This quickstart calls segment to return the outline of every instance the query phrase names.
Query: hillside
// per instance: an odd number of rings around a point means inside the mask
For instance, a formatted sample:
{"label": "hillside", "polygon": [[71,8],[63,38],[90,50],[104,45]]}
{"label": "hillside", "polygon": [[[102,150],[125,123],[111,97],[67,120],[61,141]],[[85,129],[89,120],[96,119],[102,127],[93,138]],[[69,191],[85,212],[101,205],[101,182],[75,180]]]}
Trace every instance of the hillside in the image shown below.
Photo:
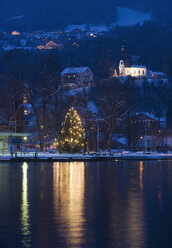
{"label": "hillside", "polygon": [[144,1],[132,0],[129,1],[125,0],[96,0],[92,1],[90,0],[85,1],[73,0],[74,1],[66,0],[41,0],[31,0],[29,1],[13,0],[0,1],[0,18],[1,28],[6,29],[10,29],[17,28],[21,30],[36,30],[40,29],[49,30],[56,30],[64,27],[71,24],[108,24],[113,23],[118,21],[118,16],[117,7],[125,7],[135,9],[140,11],[151,12],[153,16],[153,18],[162,21],[168,21],[172,19],[170,11],[172,6],[172,3],[167,0],[161,1],[163,0],[142,0]]}

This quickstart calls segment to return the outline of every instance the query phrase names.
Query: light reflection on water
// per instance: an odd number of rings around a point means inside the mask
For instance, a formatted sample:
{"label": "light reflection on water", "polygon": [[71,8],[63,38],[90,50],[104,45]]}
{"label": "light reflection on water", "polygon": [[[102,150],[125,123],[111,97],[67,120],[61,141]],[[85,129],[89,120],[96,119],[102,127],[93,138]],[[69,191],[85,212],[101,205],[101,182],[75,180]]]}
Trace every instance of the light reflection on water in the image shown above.
{"label": "light reflection on water", "polygon": [[[144,212],[144,208],[143,191],[144,190],[143,183],[143,173],[144,169],[142,160],[139,163],[139,186],[137,190],[137,186],[128,192],[128,201],[126,219],[127,228],[126,229],[126,240],[128,240],[128,248],[133,247],[133,243],[137,247],[146,247],[146,243],[145,224],[145,219],[146,217]],[[131,177],[130,179],[132,185],[133,178]]]}
{"label": "light reflection on water", "polygon": [[60,217],[61,223],[61,230],[65,230],[63,234],[67,239],[67,247],[72,247],[77,246],[83,242],[83,237],[84,215],[84,177],[85,167],[83,162],[76,163],[70,162],[72,163],[54,163],[53,168],[53,184],[54,206],[55,218],[58,223]]}
{"label": "light reflection on water", "polygon": [[0,248],[18,248],[23,247],[30,248],[75,248],[73,247],[103,248],[171,248],[172,224],[172,197],[172,162],[146,161],[142,162],[134,161],[128,161],[124,162],[109,162],[87,163],[78,162],[70,163],[39,163],[35,164],[31,163],[15,164],[0,164],[0,203],[0,226]]}
{"label": "light reflection on water", "polygon": [[140,161],[139,164],[139,174],[140,186],[140,190],[143,191],[143,172],[144,168],[143,165],[143,161]]}
{"label": "light reflection on water", "polygon": [[29,214],[29,208],[28,191],[28,164],[24,162],[22,166],[22,194],[21,211],[21,227],[22,237],[23,235],[22,243],[24,247],[31,247],[30,244],[30,236],[31,232],[30,231]]}

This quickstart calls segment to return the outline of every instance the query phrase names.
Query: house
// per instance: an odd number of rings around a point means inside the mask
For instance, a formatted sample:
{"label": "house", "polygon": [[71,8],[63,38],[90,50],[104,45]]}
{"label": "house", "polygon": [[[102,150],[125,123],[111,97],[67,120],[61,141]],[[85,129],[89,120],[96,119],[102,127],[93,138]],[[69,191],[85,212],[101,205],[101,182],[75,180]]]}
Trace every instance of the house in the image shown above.
{"label": "house", "polygon": [[13,146],[17,152],[17,147],[19,146],[21,147],[31,135],[30,133],[20,133],[4,132],[0,132],[0,152],[3,153],[4,153],[8,152],[9,146],[9,145],[13,145]]}
{"label": "house", "polygon": [[61,83],[66,84],[74,84],[91,83],[93,80],[93,74],[89,67],[69,67],[65,69],[61,72]]}
{"label": "house", "polygon": [[139,127],[144,129],[146,129],[144,128],[149,129],[156,124],[156,120],[148,115],[149,114],[141,113],[136,113],[136,115],[132,118],[131,123],[138,126]]}
{"label": "house", "polygon": [[62,43],[56,44],[55,42],[51,41],[49,41],[45,46],[41,45],[37,46],[37,49],[40,50],[54,50],[60,48],[64,48],[64,45]]}
{"label": "house", "polygon": [[165,128],[166,126],[166,118],[163,117],[159,118],[154,116],[153,114],[141,112],[137,112],[139,113],[136,113],[132,121],[136,122],[135,123],[140,125],[148,129],[152,128],[156,124],[157,124],[161,127]]}
{"label": "house", "polygon": [[145,149],[151,150],[155,150],[155,148],[161,148],[167,146],[167,142],[166,141],[169,134],[167,133],[166,128],[166,118],[158,118],[153,115],[154,114],[139,112],[141,113],[136,113],[131,119],[131,142],[133,147],[142,148],[148,147]]}
{"label": "house", "polygon": [[140,113],[135,113],[135,114],[131,119],[131,123],[133,126],[137,126],[137,128],[143,131],[145,130],[149,130],[154,129],[159,127],[160,128],[166,128],[166,118],[164,117],[159,118],[154,116],[154,115],[149,113],[139,112]]}

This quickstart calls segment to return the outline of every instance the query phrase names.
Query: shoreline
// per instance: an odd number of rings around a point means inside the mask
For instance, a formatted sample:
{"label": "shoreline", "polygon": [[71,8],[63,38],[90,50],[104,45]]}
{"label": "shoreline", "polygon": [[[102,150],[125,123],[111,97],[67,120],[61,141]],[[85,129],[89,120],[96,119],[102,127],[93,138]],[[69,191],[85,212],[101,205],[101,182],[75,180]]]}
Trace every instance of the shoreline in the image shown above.
{"label": "shoreline", "polygon": [[148,153],[138,154],[137,153],[121,154],[123,153],[110,155],[109,154],[105,155],[93,154],[95,155],[70,154],[52,154],[38,153],[37,157],[33,154],[21,155],[14,156],[12,157],[9,155],[4,155],[0,156],[0,162],[12,162],[10,163],[17,162],[78,162],[84,162],[111,161],[120,161],[133,160],[135,161],[152,160],[156,161],[161,160],[168,160],[168,161],[172,160],[172,154],[162,154],[154,153],[146,154]]}

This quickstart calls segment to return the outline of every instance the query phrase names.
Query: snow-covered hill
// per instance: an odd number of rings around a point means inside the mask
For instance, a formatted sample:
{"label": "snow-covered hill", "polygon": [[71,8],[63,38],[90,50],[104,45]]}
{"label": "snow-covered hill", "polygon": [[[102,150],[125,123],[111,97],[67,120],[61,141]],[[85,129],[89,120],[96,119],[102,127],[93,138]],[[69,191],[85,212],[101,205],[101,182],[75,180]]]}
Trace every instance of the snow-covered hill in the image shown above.
{"label": "snow-covered hill", "polygon": [[[89,27],[89,31],[95,33],[106,32],[110,30],[112,28],[118,25],[119,26],[130,26],[135,25],[140,22],[141,26],[145,21],[152,20],[152,15],[151,13],[141,12],[130,8],[118,7],[117,9],[118,13],[118,17],[116,22],[112,23],[109,25],[90,25]],[[70,32],[75,29],[79,29],[83,31],[85,31],[88,29],[88,25],[87,25],[81,24],[83,25],[68,25],[65,29],[66,32]]]}
{"label": "snow-covered hill", "polygon": [[129,8],[118,7],[118,19],[115,25],[126,26],[130,26],[134,25],[138,23],[143,24],[145,21],[153,19],[152,18],[152,14],[150,13],[141,12],[133,9]]}

